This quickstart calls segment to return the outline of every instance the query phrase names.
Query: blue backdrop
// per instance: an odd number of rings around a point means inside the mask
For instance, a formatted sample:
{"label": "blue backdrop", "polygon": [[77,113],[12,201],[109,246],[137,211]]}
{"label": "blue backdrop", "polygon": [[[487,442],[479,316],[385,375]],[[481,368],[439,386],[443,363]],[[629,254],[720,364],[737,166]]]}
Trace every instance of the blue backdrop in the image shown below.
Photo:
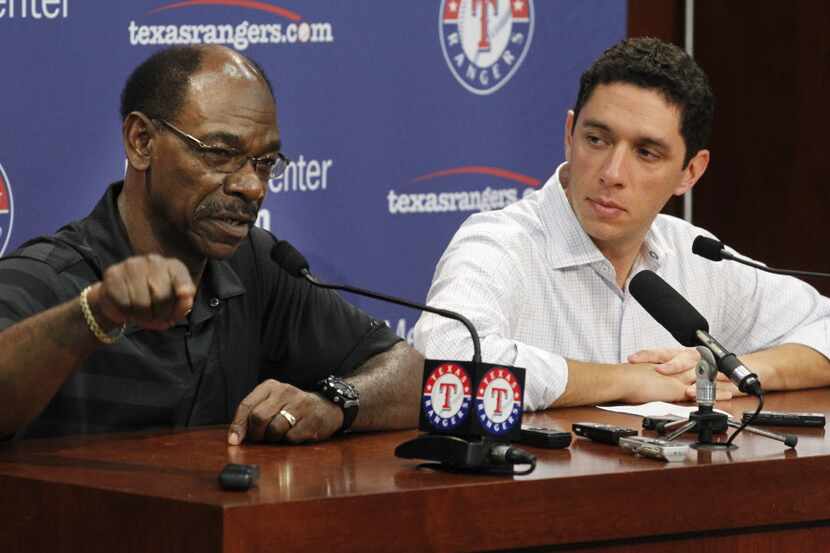
{"label": "blue backdrop", "polygon": [[[127,2],[101,2],[90,0],[1,0],[0,5],[0,90],[0,255],[33,236],[54,231],[66,222],[86,215],[110,182],[121,179],[125,168],[117,104],[120,90],[130,70],[162,45],[205,42],[228,44],[259,61],[275,84],[284,152],[296,162],[282,178],[272,183],[258,223],[295,244],[308,258],[315,273],[325,280],[348,283],[423,301],[438,258],[460,223],[473,212],[502,207],[540,186],[562,160],[564,116],[575,99],[579,75],[603,49],[625,36],[626,0],[347,0],[138,0]],[[408,335],[419,314],[352,296],[351,300],[389,323],[400,335]]]}

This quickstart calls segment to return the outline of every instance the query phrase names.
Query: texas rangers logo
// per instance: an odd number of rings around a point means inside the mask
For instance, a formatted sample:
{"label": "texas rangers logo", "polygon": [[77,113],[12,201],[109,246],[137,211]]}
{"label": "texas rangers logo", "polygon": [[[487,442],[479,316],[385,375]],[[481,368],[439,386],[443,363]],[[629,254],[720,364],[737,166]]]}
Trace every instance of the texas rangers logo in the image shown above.
{"label": "texas rangers logo", "polygon": [[481,95],[491,94],[506,84],[519,68],[529,49],[532,37],[534,18],[533,0],[442,0],[439,27],[442,49],[445,59],[457,81],[469,91]]}
{"label": "texas rangers logo", "polygon": [[471,395],[471,380],[469,375],[463,367],[455,364],[446,363],[436,367],[425,381],[422,406],[431,425],[438,430],[450,430],[457,427],[465,421],[469,412],[472,400]]}
{"label": "texas rangers logo", "polygon": [[0,166],[0,257],[5,251],[10,239],[13,222],[13,199],[8,177],[1,163]]}
{"label": "texas rangers logo", "polygon": [[511,371],[499,366],[488,371],[480,381],[476,396],[476,410],[482,427],[489,433],[499,435],[506,433],[522,421],[522,392],[520,384]]}

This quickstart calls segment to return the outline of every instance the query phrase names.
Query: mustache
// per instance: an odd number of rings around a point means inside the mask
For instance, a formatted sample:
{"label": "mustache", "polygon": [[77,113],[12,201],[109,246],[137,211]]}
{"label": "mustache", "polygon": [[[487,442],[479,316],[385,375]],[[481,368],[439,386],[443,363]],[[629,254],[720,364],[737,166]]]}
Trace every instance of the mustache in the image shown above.
{"label": "mustache", "polygon": [[221,202],[216,200],[209,200],[198,206],[195,215],[199,218],[205,217],[208,218],[222,218],[226,217],[240,219],[249,220],[253,223],[256,219],[259,211],[259,206],[257,202],[246,202],[242,200],[225,202]]}

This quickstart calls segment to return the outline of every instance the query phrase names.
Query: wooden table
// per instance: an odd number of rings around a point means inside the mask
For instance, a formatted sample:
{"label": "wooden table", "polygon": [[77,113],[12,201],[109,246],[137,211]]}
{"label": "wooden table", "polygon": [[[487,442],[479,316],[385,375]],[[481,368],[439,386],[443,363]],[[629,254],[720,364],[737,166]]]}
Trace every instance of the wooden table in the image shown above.
{"label": "wooden table", "polygon": [[[184,431],[32,440],[0,446],[0,551],[131,551],[175,552],[332,551],[567,550],[576,547],[581,551],[830,551],[830,444],[822,429],[796,430],[800,438],[797,450],[789,450],[781,443],[746,433],[735,439],[740,448],[730,453],[693,452],[685,463],[668,463],[636,457],[618,448],[578,438],[565,450],[531,450],[540,459],[536,471],[524,477],[463,475],[415,469],[416,462],[395,458],[394,446],[416,435],[415,431],[353,435],[317,445],[227,447],[223,428]],[[572,422],[585,420],[639,427],[640,418],[589,408],[555,410],[529,415],[526,422],[569,429]],[[830,412],[830,389],[768,395],[768,410]],[[260,464],[261,478],[257,487],[247,492],[225,492],[217,486],[217,473],[228,462]],[[753,406],[753,400],[744,398],[718,405],[736,415]]]}

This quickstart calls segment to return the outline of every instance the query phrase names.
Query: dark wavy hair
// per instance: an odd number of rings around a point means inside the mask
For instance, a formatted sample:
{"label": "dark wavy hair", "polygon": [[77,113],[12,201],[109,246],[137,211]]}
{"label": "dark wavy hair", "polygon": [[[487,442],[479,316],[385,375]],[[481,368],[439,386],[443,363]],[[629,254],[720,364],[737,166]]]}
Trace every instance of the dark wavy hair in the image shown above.
{"label": "dark wavy hair", "polygon": [[[151,117],[174,121],[185,101],[190,77],[200,68],[206,47],[189,45],[187,46],[175,46],[158,51],[138,66],[128,78],[121,94],[120,114],[123,121],[130,112],[139,111]],[[273,87],[261,66],[249,58],[244,57],[261,75],[273,98]]]}
{"label": "dark wavy hair", "polygon": [[581,76],[578,96],[574,110],[574,122],[598,84],[627,83],[659,92],[671,104],[681,108],[681,132],[686,148],[684,168],[696,153],[707,146],[711,132],[714,110],[714,97],[706,75],[693,59],[679,47],[654,38],[645,37],[627,39],[606,50]]}

